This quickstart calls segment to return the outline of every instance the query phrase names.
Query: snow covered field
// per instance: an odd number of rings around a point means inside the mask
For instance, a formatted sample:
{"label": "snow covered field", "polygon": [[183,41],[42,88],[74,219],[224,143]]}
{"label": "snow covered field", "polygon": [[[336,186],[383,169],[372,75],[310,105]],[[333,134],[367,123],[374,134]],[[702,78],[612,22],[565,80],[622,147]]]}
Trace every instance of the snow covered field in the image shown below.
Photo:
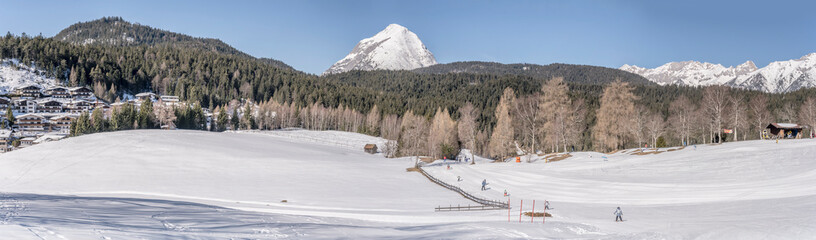
{"label": "snow covered field", "polygon": [[[296,130],[291,131],[220,133],[193,131],[138,130],[95,134],[38,145],[0,155],[0,239],[147,239],[170,238],[214,239],[237,238],[407,238],[504,239],[508,238],[701,239],[729,239],[806,238],[816,236],[816,140],[742,142],[693,148],[642,156],[623,154],[608,155],[606,161],[597,153],[573,153],[573,157],[558,162],[453,164],[450,171],[442,164],[424,167],[432,175],[489,199],[503,199],[502,192],[507,189],[513,203],[514,220],[518,220],[518,199],[525,199],[524,211],[529,211],[529,200],[550,200],[554,217],[545,224],[507,222],[508,211],[434,212],[433,208],[440,205],[474,204],[459,195],[432,183],[418,173],[405,171],[415,163],[409,158],[390,159],[364,153],[360,144],[383,143],[382,139],[351,133]],[[612,213],[617,205],[623,207],[625,223],[615,223]],[[479,191],[479,183],[486,178],[489,183],[489,191]]]}

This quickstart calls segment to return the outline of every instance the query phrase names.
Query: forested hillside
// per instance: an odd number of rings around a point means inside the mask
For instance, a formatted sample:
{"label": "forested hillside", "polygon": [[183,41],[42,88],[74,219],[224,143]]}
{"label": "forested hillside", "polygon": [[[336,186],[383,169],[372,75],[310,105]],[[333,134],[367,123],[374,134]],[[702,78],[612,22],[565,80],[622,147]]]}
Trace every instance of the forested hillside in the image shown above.
{"label": "forested hillside", "polygon": [[246,57],[250,56],[217,39],[192,37],[188,35],[172,32],[125,21],[120,17],[106,17],[92,21],[76,23],[64,29],[54,36],[54,39],[75,44],[88,45],[102,45],[125,46],[148,45],[167,45],[180,48],[191,48],[198,49],[220,53],[237,55]]}
{"label": "forested hillside", "polygon": [[595,66],[554,63],[555,64],[543,65],[529,64],[525,63],[519,64],[506,64],[491,62],[468,61],[466,62],[457,62],[445,64],[438,64],[427,67],[411,70],[418,73],[431,73],[435,74],[454,73],[466,73],[527,76],[535,79],[544,80],[556,77],[563,77],[566,82],[571,83],[596,84],[603,84],[611,82],[617,79],[626,82],[637,84],[652,85],[654,83],[639,75],[617,69]]}

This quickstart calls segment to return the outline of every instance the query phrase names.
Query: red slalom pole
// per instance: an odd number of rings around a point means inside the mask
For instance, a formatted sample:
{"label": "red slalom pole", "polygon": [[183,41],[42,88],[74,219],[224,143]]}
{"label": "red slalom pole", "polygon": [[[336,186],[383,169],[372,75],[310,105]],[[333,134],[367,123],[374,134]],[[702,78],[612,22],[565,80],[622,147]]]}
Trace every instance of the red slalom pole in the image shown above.
{"label": "red slalom pole", "polygon": [[523,205],[523,198],[520,202],[520,210],[519,221],[521,224],[523,213],[522,214]]}
{"label": "red slalom pole", "polygon": [[[546,223],[545,222],[546,216],[546,206],[545,209],[543,211],[544,215],[543,217],[542,224]],[[546,199],[545,202],[546,204]]]}
{"label": "red slalom pole", "polygon": [[534,219],[535,210],[534,212],[535,206],[535,200],[533,200],[532,210],[531,215],[531,223],[533,223]]}

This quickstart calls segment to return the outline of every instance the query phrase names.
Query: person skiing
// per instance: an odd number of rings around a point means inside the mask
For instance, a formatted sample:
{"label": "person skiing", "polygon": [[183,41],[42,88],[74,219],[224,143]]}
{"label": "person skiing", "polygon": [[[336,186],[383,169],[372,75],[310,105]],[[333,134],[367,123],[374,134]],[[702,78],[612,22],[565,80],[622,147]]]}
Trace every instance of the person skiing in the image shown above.
{"label": "person skiing", "polygon": [[482,182],[482,186],[481,189],[482,191],[486,190],[486,187],[487,183],[485,178]]}
{"label": "person skiing", "polygon": [[504,190],[504,195],[505,197],[508,196],[507,190]]}
{"label": "person skiing", "polygon": [[549,202],[545,200],[545,204],[544,202],[545,206],[545,210],[550,210],[549,203]]}
{"label": "person skiing", "polygon": [[618,222],[620,219],[621,223],[623,221],[622,218],[622,211],[619,206],[618,208],[617,206],[617,208],[614,214],[616,215],[616,220],[614,221]]}

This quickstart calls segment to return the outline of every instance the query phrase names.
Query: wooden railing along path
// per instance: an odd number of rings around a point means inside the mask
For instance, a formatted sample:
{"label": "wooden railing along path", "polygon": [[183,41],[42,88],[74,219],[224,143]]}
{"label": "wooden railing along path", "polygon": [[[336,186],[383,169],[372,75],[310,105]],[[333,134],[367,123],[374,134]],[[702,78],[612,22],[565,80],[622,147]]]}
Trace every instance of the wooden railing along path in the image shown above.
{"label": "wooden railing along path", "polygon": [[490,200],[481,198],[473,195],[467,192],[456,186],[451,185],[434,177],[426,172],[424,170],[420,165],[417,168],[421,174],[422,174],[430,180],[435,183],[450,190],[458,193],[467,199],[468,199],[482,205],[483,206],[479,206],[455,207],[440,207],[442,206],[436,208],[437,211],[452,211],[453,209],[460,210],[464,208],[468,210],[485,210],[504,209],[508,209],[509,207],[508,203],[494,200]]}

